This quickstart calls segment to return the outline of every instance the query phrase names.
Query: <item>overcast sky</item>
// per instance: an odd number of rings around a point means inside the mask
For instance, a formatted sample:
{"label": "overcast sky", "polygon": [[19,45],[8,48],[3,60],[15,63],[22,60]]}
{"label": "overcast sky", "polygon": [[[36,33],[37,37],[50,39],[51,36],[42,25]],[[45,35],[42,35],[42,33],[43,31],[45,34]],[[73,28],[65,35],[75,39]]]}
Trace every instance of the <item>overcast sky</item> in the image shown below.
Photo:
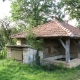
{"label": "overcast sky", "polygon": [[[11,4],[9,0],[7,0],[4,2],[1,1],[3,0],[0,0],[0,19],[1,19],[6,16],[10,16],[9,10],[10,12],[10,6]],[[74,20],[70,21],[69,20],[69,24],[73,25],[74,27],[76,25],[76,21]],[[68,20],[68,17],[64,18],[67,20]]]}
{"label": "overcast sky", "polygon": [[0,18],[2,18],[6,16],[9,16],[10,15],[9,10],[10,12],[10,4],[11,6],[10,1],[6,0],[5,2],[2,2],[2,0],[0,0]]}

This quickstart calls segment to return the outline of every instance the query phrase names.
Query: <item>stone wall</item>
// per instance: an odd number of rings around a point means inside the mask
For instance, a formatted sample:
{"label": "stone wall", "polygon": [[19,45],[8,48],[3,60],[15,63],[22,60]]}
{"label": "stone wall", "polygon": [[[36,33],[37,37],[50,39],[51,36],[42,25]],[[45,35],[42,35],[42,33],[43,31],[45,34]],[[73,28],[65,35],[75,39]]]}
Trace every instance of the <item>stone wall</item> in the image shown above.
{"label": "stone wall", "polygon": [[[45,39],[44,41],[43,48],[44,58],[48,57],[61,55],[65,55],[65,50],[62,45],[58,40],[59,39]],[[70,54],[71,58],[77,58],[78,56],[78,48],[73,41],[72,39],[70,42]],[[65,40],[62,39],[64,42],[65,44]],[[75,40],[74,39],[74,41],[75,41]]]}
{"label": "stone wall", "polygon": [[77,45],[74,45],[76,44],[72,41],[71,40],[70,47],[70,53],[72,57],[73,58],[77,58],[78,56],[78,49]]}
{"label": "stone wall", "polygon": [[[24,63],[29,64],[35,61],[37,59],[35,58],[37,50],[34,49],[29,47],[23,47],[19,46],[13,47],[15,46],[11,47],[7,47],[7,58],[16,59],[14,60],[20,61]],[[39,52],[40,59],[43,59],[43,53],[44,52],[40,51]]]}
{"label": "stone wall", "polygon": [[[23,51],[23,63],[29,63],[27,64],[34,62],[36,60],[35,55],[36,57],[37,50],[29,48],[24,48]],[[40,59],[44,58],[43,57],[43,53],[44,52],[40,51],[39,52]]]}
{"label": "stone wall", "polygon": [[11,58],[11,48],[7,48],[7,58]]}
{"label": "stone wall", "polygon": [[17,45],[26,45],[26,39],[17,39],[16,44]]}
{"label": "stone wall", "polygon": [[47,39],[45,40],[44,41],[43,48],[44,58],[48,57],[61,55],[65,55],[65,50],[61,44],[57,39],[48,39],[50,40]]}

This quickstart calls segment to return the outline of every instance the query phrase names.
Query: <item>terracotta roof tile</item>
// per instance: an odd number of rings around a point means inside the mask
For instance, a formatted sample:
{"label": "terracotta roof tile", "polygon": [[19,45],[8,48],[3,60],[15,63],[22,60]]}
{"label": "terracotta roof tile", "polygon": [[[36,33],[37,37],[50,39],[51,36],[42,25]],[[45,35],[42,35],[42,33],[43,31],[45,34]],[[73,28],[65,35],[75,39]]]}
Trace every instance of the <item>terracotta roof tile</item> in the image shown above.
{"label": "terracotta roof tile", "polygon": [[[80,37],[80,29],[77,28],[72,26],[65,22],[61,22],[55,19],[52,21],[47,23],[34,28],[33,27],[33,32],[39,37]],[[23,33],[19,33],[11,36],[11,38],[25,38],[26,32],[21,32]]]}
{"label": "terracotta roof tile", "polygon": [[25,38],[26,34],[26,32],[22,32],[9,36],[12,38]]}

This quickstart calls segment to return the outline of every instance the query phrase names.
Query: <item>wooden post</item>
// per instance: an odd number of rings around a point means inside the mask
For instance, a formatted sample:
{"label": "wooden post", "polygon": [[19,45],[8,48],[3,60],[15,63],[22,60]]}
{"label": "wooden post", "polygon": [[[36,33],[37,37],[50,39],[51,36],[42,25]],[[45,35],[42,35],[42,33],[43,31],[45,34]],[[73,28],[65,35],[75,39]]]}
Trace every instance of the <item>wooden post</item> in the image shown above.
{"label": "wooden post", "polygon": [[66,47],[65,52],[66,50],[65,54],[66,52],[66,62],[68,62],[69,64],[70,60],[70,39],[67,39],[66,42]]}
{"label": "wooden post", "polygon": [[65,49],[66,61],[67,62],[69,63],[70,61],[70,39],[67,39],[66,41],[66,45],[60,38],[59,40],[60,42],[64,48]]}

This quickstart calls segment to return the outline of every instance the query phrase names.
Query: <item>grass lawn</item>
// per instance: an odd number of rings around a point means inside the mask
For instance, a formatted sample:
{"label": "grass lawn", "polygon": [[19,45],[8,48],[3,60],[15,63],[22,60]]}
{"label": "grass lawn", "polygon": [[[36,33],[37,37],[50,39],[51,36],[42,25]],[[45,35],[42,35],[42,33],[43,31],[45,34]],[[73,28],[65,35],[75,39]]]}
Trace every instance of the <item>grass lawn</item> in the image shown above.
{"label": "grass lawn", "polygon": [[45,70],[45,67],[40,67],[42,66],[35,67],[31,65],[27,65],[25,64],[19,63],[15,61],[7,59],[2,59],[4,60],[0,60],[0,80],[79,80],[80,78],[80,66],[76,67],[78,68],[68,69],[56,68],[54,67],[52,71],[47,70],[47,67]]}

